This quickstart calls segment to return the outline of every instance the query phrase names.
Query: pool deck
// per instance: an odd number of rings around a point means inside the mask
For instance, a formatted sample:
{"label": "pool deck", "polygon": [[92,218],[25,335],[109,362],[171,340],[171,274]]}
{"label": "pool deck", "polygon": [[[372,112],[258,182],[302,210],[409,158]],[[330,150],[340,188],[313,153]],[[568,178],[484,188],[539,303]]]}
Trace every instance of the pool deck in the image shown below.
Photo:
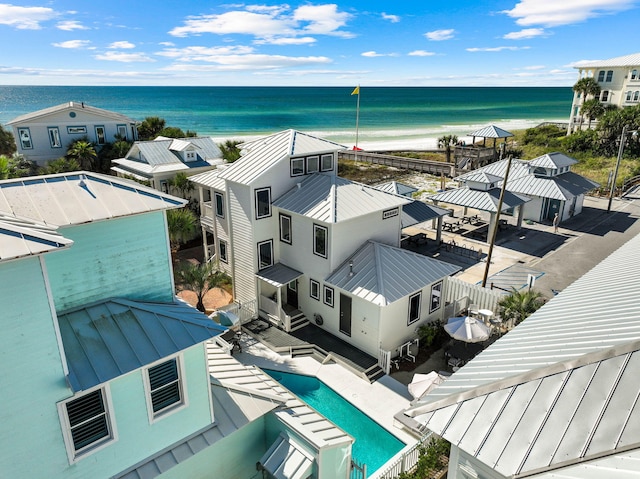
{"label": "pool deck", "polygon": [[399,411],[408,407],[411,399],[406,386],[387,375],[372,384],[338,364],[322,364],[311,356],[294,357],[278,354],[256,340],[245,334],[242,339],[242,353],[234,353],[234,358],[246,365],[254,365],[258,367],[299,374],[315,376],[406,444],[415,444],[417,439],[403,430],[394,426],[393,415]]}

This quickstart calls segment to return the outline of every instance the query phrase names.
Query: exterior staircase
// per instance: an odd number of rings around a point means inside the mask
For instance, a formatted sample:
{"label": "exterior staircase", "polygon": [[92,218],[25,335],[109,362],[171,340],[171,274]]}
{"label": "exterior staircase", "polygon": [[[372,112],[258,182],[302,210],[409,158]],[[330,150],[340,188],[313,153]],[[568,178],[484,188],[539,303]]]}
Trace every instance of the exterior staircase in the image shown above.
{"label": "exterior staircase", "polygon": [[290,331],[292,332],[300,329],[308,325],[309,321],[307,317],[300,310],[296,310],[291,317],[291,327]]}

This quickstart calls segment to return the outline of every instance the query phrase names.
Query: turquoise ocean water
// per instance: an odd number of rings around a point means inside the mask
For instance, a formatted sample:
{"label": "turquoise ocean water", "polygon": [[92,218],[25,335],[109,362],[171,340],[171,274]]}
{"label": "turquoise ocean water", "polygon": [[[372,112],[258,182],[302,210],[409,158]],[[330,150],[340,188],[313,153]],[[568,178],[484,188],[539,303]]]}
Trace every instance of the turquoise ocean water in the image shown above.
{"label": "turquoise ocean water", "polygon": [[[219,138],[252,137],[292,128],[318,135],[331,140],[349,144],[355,140],[357,95],[351,95],[353,87],[146,87],[37,86],[0,86],[0,125],[17,116],[70,101],[84,102],[89,105],[115,111],[139,120],[149,116],[163,117],[168,125]],[[361,141],[392,141],[455,134],[460,136],[488,124],[494,124],[508,130],[526,127],[545,121],[567,121],[571,109],[572,91],[569,87],[361,87],[358,136]]]}

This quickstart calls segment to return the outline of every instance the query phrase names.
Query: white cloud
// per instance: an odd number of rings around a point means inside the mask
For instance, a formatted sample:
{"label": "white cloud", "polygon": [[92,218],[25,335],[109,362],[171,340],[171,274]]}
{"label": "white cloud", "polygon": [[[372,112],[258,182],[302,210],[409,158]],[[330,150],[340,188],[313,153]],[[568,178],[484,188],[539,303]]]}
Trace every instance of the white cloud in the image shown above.
{"label": "white cloud", "polygon": [[397,23],[399,22],[401,18],[398,15],[388,14],[384,12],[381,15],[384,20],[388,20],[393,23]]}
{"label": "white cloud", "polygon": [[331,59],[324,57],[306,56],[308,57],[292,57],[277,55],[250,54],[248,55],[222,55],[218,57],[209,57],[208,62],[216,64],[202,64],[180,63],[173,64],[163,70],[170,71],[197,71],[201,72],[224,71],[270,70],[304,65],[321,64],[331,63]]}
{"label": "white cloud", "polygon": [[245,55],[254,53],[254,48],[247,46],[232,46],[214,47],[192,46],[183,48],[169,48],[155,53],[156,55],[165,57],[178,59],[183,62],[204,61],[218,61],[222,56],[237,55]]}
{"label": "white cloud", "polygon": [[524,70],[542,70],[546,68],[544,65],[530,65],[532,66],[528,66],[524,67]]}
{"label": "white cloud", "polygon": [[159,45],[169,47],[171,47],[175,46],[175,43],[171,42],[159,42]]}
{"label": "white cloud", "polygon": [[302,29],[303,32],[311,34],[332,35],[347,37],[353,36],[352,34],[338,30],[344,26],[351,15],[345,12],[337,12],[337,4],[326,4],[324,5],[304,5],[297,8],[294,12],[293,19],[298,22],[308,23]]}
{"label": "white cloud", "polygon": [[39,23],[52,20],[60,15],[52,9],[44,7],[25,7],[8,4],[0,4],[0,24],[14,27],[18,29],[37,30],[43,28]]}
{"label": "white cloud", "polygon": [[514,40],[527,39],[545,35],[545,30],[541,28],[527,28],[529,29],[524,29],[517,32],[512,32],[504,35],[502,39],[509,39]]}
{"label": "white cloud", "polygon": [[113,42],[106,48],[113,49],[131,49],[135,48],[135,44],[132,43],[127,41],[115,41],[117,42]]}
{"label": "white cloud", "polygon": [[258,45],[264,44],[277,45],[300,45],[316,43],[318,41],[312,37],[281,37],[279,38],[271,38],[267,40],[257,40],[253,42]]}
{"label": "white cloud", "polygon": [[53,46],[61,48],[70,49],[80,49],[88,47],[91,42],[88,40],[70,40],[68,41],[60,42],[56,43],[52,43]]}
{"label": "white cloud", "polygon": [[492,47],[478,48],[480,47],[467,48],[466,51],[471,52],[493,52],[508,51],[512,51],[525,50],[531,48],[527,46],[523,47],[505,46],[501,46],[499,47]]}
{"label": "white cloud", "polygon": [[419,56],[423,57],[428,56],[434,56],[435,54],[434,52],[430,52],[423,50],[416,50],[409,53],[407,54],[410,56]]}
{"label": "white cloud", "polygon": [[513,9],[501,12],[515,19],[517,24],[522,26],[541,25],[549,27],[572,24],[582,22],[591,18],[607,14],[616,13],[633,7],[635,0],[564,0],[560,2],[556,0],[520,0]]}
{"label": "white cloud", "polygon": [[432,41],[440,41],[447,40],[453,38],[455,31],[454,29],[441,29],[425,33],[424,36],[428,39]]}
{"label": "white cloud", "polygon": [[396,57],[399,55],[396,53],[390,53],[386,54],[380,53],[373,51],[369,51],[361,53],[361,56],[368,57]]}
{"label": "white cloud", "polygon": [[68,21],[63,21],[59,22],[56,24],[56,28],[66,31],[81,30],[87,30],[90,28],[81,24],[80,22],[71,20],[66,20]]}
{"label": "white cloud", "polygon": [[126,63],[143,62],[154,62],[155,60],[148,56],[142,53],[129,53],[121,52],[109,51],[102,54],[95,55],[96,60],[113,61]]}

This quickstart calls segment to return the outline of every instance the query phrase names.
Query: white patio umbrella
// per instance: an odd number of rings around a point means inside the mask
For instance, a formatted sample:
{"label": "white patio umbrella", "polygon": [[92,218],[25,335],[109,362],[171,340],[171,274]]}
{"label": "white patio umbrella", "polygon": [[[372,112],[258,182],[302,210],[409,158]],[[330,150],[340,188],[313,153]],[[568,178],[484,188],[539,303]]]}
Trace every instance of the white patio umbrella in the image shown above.
{"label": "white patio umbrella", "polygon": [[451,337],[464,342],[471,343],[481,342],[487,340],[490,336],[491,330],[483,322],[468,316],[456,317],[450,318],[444,328]]}
{"label": "white patio umbrella", "polygon": [[418,373],[414,374],[412,381],[408,386],[409,393],[416,399],[418,399],[422,397],[438,385],[445,381],[446,378],[435,371],[432,371],[427,374],[422,374]]}

